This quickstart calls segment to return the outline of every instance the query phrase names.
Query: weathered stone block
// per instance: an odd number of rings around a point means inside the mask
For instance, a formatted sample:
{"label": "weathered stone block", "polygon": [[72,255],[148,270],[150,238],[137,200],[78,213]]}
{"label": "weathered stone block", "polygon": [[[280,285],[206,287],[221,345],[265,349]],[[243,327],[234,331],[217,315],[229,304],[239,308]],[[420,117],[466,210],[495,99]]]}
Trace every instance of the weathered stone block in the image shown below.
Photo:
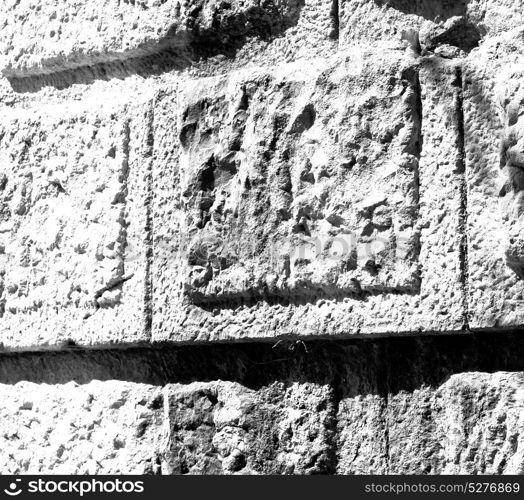
{"label": "weathered stone block", "polygon": [[[441,53],[457,55],[457,51],[451,53],[449,47],[461,50],[468,51],[477,45],[482,37],[499,33],[524,24],[524,17],[521,4],[513,0],[381,0],[340,0],[340,36],[343,46],[365,43],[384,44],[401,47],[403,40],[410,43],[414,48],[435,50],[438,45],[449,46]],[[427,44],[429,33],[433,43]]]}
{"label": "weathered stone block", "polygon": [[[77,350],[73,351],[4,354],[0,368],[1,398],[0,470],[4,473],[187,473],[191,474],[304,473],[352,474],[389,473],[418,474],[464,473],[522,474],[524,468],[522,445],[524,405],[522,362],[523,345],[517,332],[509,333],[354,340],[339,342],[308,342],[248,343],[174,346],[152,349]],[[118,380],[147,380],[152,386]],[[181,381],[163,387],[166,381]]]}
{"label": "weathered stone block", "polygon": [[166,408],[168,444],[164,452],[163,473],[183,474],[307,474],[328,472],[333,465],[334,411],[331,387],[312,383],[293,383],[287,386],[282,383],[277,383],[254,390],[235,383],[225,382],[167,386],[164,390]]}
{"label": "weathered stone block", "polygon": [[[360,343],[348,343],[343,361],[337,365],[338,402],[337,423],[337,472],[343,474],[520,474],[524,465],[521,441],[524,398],[523,373],[518,370],[522,363],[505,363],[515,355],[515,361],[521,354],[518,346],[518,334],[514,334],[515,345],[508,335],[501,338],[509,344],[507,349],[501,347],[491,334],[470,336],[388,339],[383,342],[367,340]],[[483,369],[517,369],[513,372],[499,371],[489,373]]]}
{"label": "weathered stone block", "polygon": [[467,5],[467,16],[482,34],[494,35],[515,28],[524,24],[524,13],[520,2],[513,0],[468,0]]}
{"label": "weathered stone block", "polygon": [[[454,104],[454,69],[446,70],[446,92],[438,98],[437,85],[428,83],[428,96],[422,96],[418,73],[409,60],[398,60],[393,53],[365,61],[360,54],[337,61],[335,67],[315,60],[306,68],[294,63],[273,72],[239,73],[181,84],[178,93],[177,139],[160,118],[158,129],[161,139],[154,170],[158,174],[160,194],[154,208],[161,234],[157,240],[153,267],[154,301],[160,303],[153,316],[153,335],[156,340],[213,339],[301,334],[346,334],[366,332],[455,329],[464,323],[460,265],[460,177],[457,173],[456,111],[454,106],[439,120],[422,121],[422,100],[444,107]],[[421,126],[427,134],[428,151],[423,151]],[[446,212],[444,203],[455,205],[458,212]],[[446,272],[442,273],[441,253],[446,254]],[[174,96],[161,98],[174,109]],[[436,205],[442,212],[439,220],[433,211]],[[434,145],[445,140],[445,150]],[[442,186],[442,191],[434,191],[435,182]],[[168,127],[176,126],[170,116]],[[421,157],[425,170],[418,168]]]}
{"label": "weathered stone block", "polygon": [[402,72],[393,67],[382,67],[384,75],[370,88],[371,75],[377,68],[368,68],[369,72],[353,73],[352,62],[317,72],[295,68],[289,75],[263,73],[252,77],[219,79],[188,84],[180,94],[181,191],[184,214],[181,228],[187,271],[182,277],[185,295],[195,304],[217,307],[267,298],[290,300],[311,300],[379,291],[416,291],[418,286],[418,234],[415,226],[418,204],[417,180],[420,145],[420,122],[416,73],[408,68]]}
{"label": "weathered stone block", "polygon": [[95,65],[128,61],[135,70],[150,63],[143,58],[165,54],[169,63],[179,68],[187,67],[189,60],[198,60],[218,56],[234,56],[242,47],[247,46],[243,59],[252,58],[265,51],[278,59],[311,55],[311,49],[317,50],[328,41],[332,30],[331,2],[320,0],[272,0],[262,3],[251,0],[237,0],[225,3],[214,0],[198,1],[160,0],[147,0],[139,2],[117,2],[113,0],[99,0],[95,2],[42,2],[31,0],[22,2],[8,1],[0,6],[4,21],[0,40],[3,74],[11,78],[46,74]]}
{"label": "weathered stone block", "polygon": [[0,435],[0,454],[3,474],[141,474],[158,472],[160,466],[158,450],[159,440],[162,436],[163,406],[161,389],[152,386],[114,381],[107,382],[94,382],[84,385],[72,383],[57,386],[21,382],[15,385],[0,385],[0,392],[3,402],[0,412],[2,431]]}
{"label": "weathered stone block", "polygon": [[148,337],[145,321],[146,220],[147,184],[146,141],[141,135],[147,128],[147,114],[141,106],[134,108],[118,105],[97,109],[81,102],[73,106],[68,104],[45,108],[8,111],[1,119],[0,146],[0,267],[0,315],[3,327],[1,341],[5,347],[14,348],[55,346],[64,343],[93,344],[144,340]]}
{"label": "weathered stone block", "polygon": [[443,474],[522,474],[524,467],[524,457],[522,451],[522,433],[524,426],[524,383],[523,373],[500,373],[495,374],[477,373],[464,373],[452,376],[448,381],[435,390],[431,388],[421,388],[411,393],[403,392],[389,396],[387,407],[389,450],[389,473],[400,474],[428,473]]}
{"label": "weathered stone block", "polygon": [[337,464],[336,474],[386,474],[388,469],[387,401],[385,377],[388,362],[384,350],[377,345],[365,341],[357,345],[347,346],[341,363],[337,367],[338,400],[337,411],[337,437],[336,442]]}
{"label": "weathered stone block", "polygon": [[517,29],[488,41],[468,58],[464,73],[464,108],[466,167],[468,186],[467,196],[468,250],[470,325],[474,328],[487,328],[522,325],[524,321],[523,271],[524,267],[524,226],[522,194],[524,174],[523,145],[524,130],[522,80],[524,73],[524,30]]}

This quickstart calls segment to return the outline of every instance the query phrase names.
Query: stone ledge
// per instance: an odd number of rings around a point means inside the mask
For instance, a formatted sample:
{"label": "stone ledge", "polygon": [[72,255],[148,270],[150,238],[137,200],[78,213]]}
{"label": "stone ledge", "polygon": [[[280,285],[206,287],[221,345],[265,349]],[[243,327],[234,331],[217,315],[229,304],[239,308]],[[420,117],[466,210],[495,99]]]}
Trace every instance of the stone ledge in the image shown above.
{"label": "stone ledge", "polygon": [[288,60],[294,54],[299,57],[321,49],[329,42],[332,29],[330,2],[318,0],[278,0],[261,3],[250,0],[237,0],[227,3],[221,3],[215,0],[182,2],[178,0],[147,0],[139,3],[121,2],[116,7],[111,0],[100,0],[84,4],[50,1],[5,2],[1,7],[5,22],[0,39],[2,56],[3,76],[14,79],[56,73],[104,64],[111,64],[132,60],[137,68],[147,63],[146,58],[172,54],[182,66],[191,61],[219,57],[233,57],[243,50],[247,53],[239,57],[250,58],[262,51],[280,59]]}
{"label": "stone ledge", "polygon": [[412,474],[459,473],[521,474],[524,469],[522,450],[523,378],[523,345],[518,331],[512,334],[455,336],[335,342],[213,345],[96,351],[81,351],[3,355],[0,364],[0,394],[4,402],[1,412],[0,453],[3,473],[259,473],[339,473],[343,474],[396,473]]}

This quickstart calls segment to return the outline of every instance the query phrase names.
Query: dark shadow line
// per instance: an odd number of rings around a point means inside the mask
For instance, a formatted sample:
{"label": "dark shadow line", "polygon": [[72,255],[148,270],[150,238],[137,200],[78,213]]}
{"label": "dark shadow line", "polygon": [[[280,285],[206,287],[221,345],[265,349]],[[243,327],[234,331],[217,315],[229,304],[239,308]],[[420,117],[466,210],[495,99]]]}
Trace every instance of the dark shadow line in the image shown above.
{"label": "dark shadow line", "polygon": [[356,287],[336,288],[329,290],[307,288],[291,290],[287,294],[280,290],[276,292],[262,292],[250,289],[242,292],[214,295],[206,295],[193,292],[187,295],[189,303],[207,311],[234,309],[241,307],[252,307],[262,303],[268,306],[280,305],[285,306],[297,306],[315,303],[320,300],[342,302],[347,299],[367,301],[370,297],[384,295],[405,295],[412,296],[420,294],[420,280],[417,280],[416,286],[392,287],[376,285],[368,288],[357,285]]}
{"label": "dark shadow line", "polygon": [[153,192],[154,133],[155,107],[152,101],[150,101],[147,118],[147,153],[146,190],[146,197],[145,208],[146,212],[145,237],[145,245],[146,249],[145,262],[145,283],[143,300],[144,314],[144,328],[146,335],[150,338],[152,337],[153,323],[153,274],[152,265],[154,256],[153,251],[154,223],[153,210],[152,206],[154,193]]}
{"label": "dark shadow line", "polygon": [[465,137],[464,110],[463,102],[464,98],[464,80],[461,66],[456,66],[455,71],[456,79],[454,83],[456,88],[455,103],[455,111],[457,119],[457,147],[459,154],[457,169],[457,173],[460,177],[460,196],[459,219],[459,226],[461,234],[460,250],[459,257],[460,277],[463,289],[463,303],[464,319],[463,330],[469,330],[469,270],[468,247],[468,198],[467,185],[466,162]]}
{"label": "dark shadow line", "polygon": [[100,63],[62,70],[47,74],[35,74],[22,77],[12,76],[6,76],[13,90],[18,93],[32,93],[37,92],[46,87],[53,87],[58,90],[64,90],[76,84],[91,84],[98,80],[107,81],[114,79],[123,79],[135,75],[144,78],[161,75],[163,73],[176,70],[180,71],[193,64],[187,57],[170,49],[162,51],[145,56]]}
{"label": "dark shadow line", "polygon": [[0,383],[13,384],[24,381],[37,383],[62,384],[72,381],[83,385],[93,380],[116,380],[157,385],[223,380],[236,382],[255,389],[280,381],[284,383],[307,382],[330,385],[336,389],[339,399],[366,394],[382,395],[414,390],[420,387],[438,387],[454,374],[466,372],[524,371],[524,330],[516,331],[434,336],[343,340],[283,340],[276,343],[262,342],[191,344],[186,345],[160,344],[144,347],[96,350],[76,349],[69,350],[16,353],[7,353],[0,356]]}

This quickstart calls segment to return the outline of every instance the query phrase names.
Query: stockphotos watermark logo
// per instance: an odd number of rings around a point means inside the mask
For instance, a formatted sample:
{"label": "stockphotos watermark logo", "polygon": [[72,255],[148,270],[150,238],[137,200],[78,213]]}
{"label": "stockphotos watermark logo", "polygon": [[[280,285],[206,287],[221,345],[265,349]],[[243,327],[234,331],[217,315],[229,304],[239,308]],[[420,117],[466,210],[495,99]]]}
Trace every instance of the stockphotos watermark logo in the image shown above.
{"label": "stockphotos watermark logo", "polygon": [[16,480],[10,482],[8,488],[4,489],[4,491],[7,495],[12,496],[16,496],[22,493],[21,484],[21,479],[14,479]]}
{"label": "stockphotos watermark logo", "polygon": [[[416,244],[418,233],[408,231],[400,235],[377,236],[363,240],[354,233],[340,234],[336,236],[302,236],[269,237],[261,251],[260,242],[256,238],[242,239],[229,238],[224,235],[188,235],[181,232],[174,241],[160,240],[155,243],[155,256],[168,261],[184,260],[202,264],[223,259],[230,260],[242,260],[247,254],[257,258],[263,250],[266,263],[277,265],[285,257],[295,260],[318,260],[344,261],[350,258],[362,265],[381,254],[388,254],[387,260],[403,261]],[[128,243],[125,250],[127,262],[142,259],[143,248]]]}
{"label": "stockphotos watermark logo", "polygon": [[77,495],[81,497],[88,494],[111,493],[122,493],[127,494],[144,492],[144,482],[140,480],[104,479],[82,479],[78,480],[72,479],[41,479],[29,480],[24,486],[21,479],[15,479],[10,481],[7,487],[3,490],[6,495],[13,497],[20,495],[21,493],[62,494]]}

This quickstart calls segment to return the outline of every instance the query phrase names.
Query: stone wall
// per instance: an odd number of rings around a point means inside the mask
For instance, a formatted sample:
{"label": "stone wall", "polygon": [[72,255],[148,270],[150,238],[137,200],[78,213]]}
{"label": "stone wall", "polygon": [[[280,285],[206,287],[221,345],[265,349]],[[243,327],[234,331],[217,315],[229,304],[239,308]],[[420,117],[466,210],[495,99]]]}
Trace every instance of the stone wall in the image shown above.
{"label": "stone wall", "polygon": [[524,473],[524,346],[519,331],[524,324],[524,15],[520,0],[232,0],[99,0],[95,1],[9,0],[0,5],[0,332],[1,453],[4,473],[327,473]]}

